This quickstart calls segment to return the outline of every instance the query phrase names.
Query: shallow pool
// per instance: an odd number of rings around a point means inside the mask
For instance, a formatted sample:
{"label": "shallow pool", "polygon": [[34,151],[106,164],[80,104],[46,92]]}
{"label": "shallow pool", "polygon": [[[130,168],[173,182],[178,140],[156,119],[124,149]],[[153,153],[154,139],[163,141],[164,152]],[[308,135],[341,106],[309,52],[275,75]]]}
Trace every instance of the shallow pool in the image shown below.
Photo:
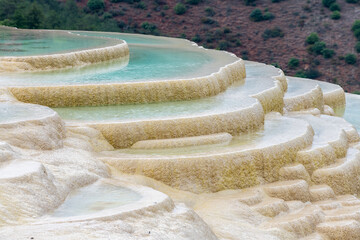
{"label": "shallow pool", "polygon": [[51,214],[51,216],[56,217],[69,217],[92,214],[105,210],[119,207],[128,204],[135,202],[141,199],[141,195],[132,190],[128,188],[117,186],[111,184],[101,183],[96,183],[91,185],[84,187],[74,191],[70,194],[62,205]]}
{"label": "shallow pool", "polygon": [[116,44],[116,41],[110,39],[94,37],[85,37],[63,31],[32,30],[19,30],[14,28],[0,27],[0,57],[9,56],[17,57],[20,56],[24,56],[45,55],[58,53],[71,52],[71,51],[95,48]]}
{"label": "shallow pool", "polygon": [[343,117],[349,122],[355,126],[360,133],[360,95],[350,94],[347,93],[346,96],[346,105],[345,112]]}
{"label": "shallow pool", "polygon": [[[85,68],[76,68],[69,70],[62,70],[34,73],[10,73],[2,74],[0,81],[0,86],[38,86],[61,85],[98,84],[114,83],[135,82],[189,78],[203,76],[219,71],[221,67],[234,62],[239,59],[234,56],[224,52],[202,49],[185,40],[167,38],[142,36],[125,34],[116,34],[92,32],[81,32],[82,36],[78,36],[79,32],[74,32],[73,38],[82,37],[87,39],[88,35],[95,36],[99,39],[118,41],[120,39],[125,39],[129,45],[130,53],[130,59],[124,63],[124,61],[112,61],[101,64],[101,71],[99,71],[98,63]],[[69,45],[67,42],[61,44]],[[82,43],[82,40],[75,42]]]}

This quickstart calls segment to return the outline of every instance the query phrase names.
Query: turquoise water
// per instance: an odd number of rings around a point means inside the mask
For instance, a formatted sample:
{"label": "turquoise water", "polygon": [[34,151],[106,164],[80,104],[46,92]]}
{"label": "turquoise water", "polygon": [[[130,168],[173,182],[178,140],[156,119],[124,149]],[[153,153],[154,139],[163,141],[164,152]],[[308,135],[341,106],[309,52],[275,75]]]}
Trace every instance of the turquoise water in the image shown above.
{"label": "turquoise water", "polygon": [[360,133],[360,95],[350,94],[346,94],[346,105],[345,112],[343,117],[349,122],[355,126]]}
{"label": "turquoise water", "polygon": [[114,44],[117,42],[110,39],[102,38],[88,37],[88,38],[65,32],[55,31],[46,31],[16,30],[16,29],[0,27],[0,57],[9,56],[24,56],[43,55],[67,52],[78,50],[101,47]]}
{"label": "turquoise water", "polygon": [[240,97],[236,98],[226,97],[222,94],[216,97],[206,98],[198,100],[154,103],[148,104],[132,104],[109,106],[85,107],[76,107],[54,108],[62,118],[70,120],[101,121],[134,121],[150,119],[161,119],[177,117],[184,117],[205,115],[215,113],[219,114],[240,109],[243,107],[247,107],[255,103],[255,99]]}
{"label": "turquoise water", "polygon": [[[113,36],[118,39],[123,38],[127,40],[130,50],[130,60],[124,64],[124,61],[121,62],[113,61],[101,64],[101,70],[96,64],[85,68],[76,68],[71,70],[33,73],[19,73],[2,74],[0,81],[0,86],[32,86],[55,85],[99,84],[111,83],[134,82],[188,78],[205,75],[217,71],[225,64],[233,62],[237,59],[225,53],[215,52],[219,55],[214,57],[214,52],[199,49],[188,42],[181,46],[177,44],[184,41],[175,40],[170,41],[163,38],[144,37],[117,34],[86,33],[93,36]],[[226,55],[226,61],[221,62],[218,58]],[[138,42],[145,43],[144,45],[139,45]],[[211,66],[208,70],[206,66]]]}
{"label": "turquoise water", "polygon": [[88,32],[76,31],[72,31],[72,33],[78,34],[83,36],[104,37],[119,39],[124,40],[129,44],[153,45],[172,45],[173,41],[168,38],[162,37],[157,37],[142,35],[132,34],[116,33],[96,32]]}
{"label": "turquoise water", "polygon": [[89,186],[84,187],[80,189],[76,190],[70,194],[62,205],[57,209],[56,209],[52,215],[54,217],[68,217],[84,215],[95,213],[104,210],[118,207],[135,202],[141,199],[141,195],[127,188],[117,186],[109,184],[100,183],[96,183]]}
{"label": "turquoise water", "polygon": [[103,83],[110,83],[133,82],[180,78],[189,76],[189,73],[194,72],[206,64],[210,63],[212,59],[204,53],[172,48],[154,47],[150,48],[146,46],[130,46],[130,58],[128,63],[112,61],[102,65],[101,72],[96,65],[87,67],[86,70],[79,68],[68,71],[58,71],[39,73],[9,74],[3,74],[0,80],[0,85],[5,86],[31,86],[54,85],[98,84]]}
{"label": "turquoise water", "polygon": [[[279,71],[271,66],[262,65],[261,67],[255,66],[246,67],[247,71],[247,77],[245,83],[236,83],[231,86],[224,92],[215,96],[196,100],[187,101],[165,102],[146,104],[131,104],[111,106],[81,107],[54,108],[63,119],[72,120],[97,121],[133,121],[149,119],[160,119],[178,117],[184,117],[204,115],[215,113],[217,114],[234,111],[250,106],[256,102],[256,100],[247,96],[258,93],[274,86],[273,79],[269,77],[275,75]],[[257,78],[260,70],[267,77]]]}

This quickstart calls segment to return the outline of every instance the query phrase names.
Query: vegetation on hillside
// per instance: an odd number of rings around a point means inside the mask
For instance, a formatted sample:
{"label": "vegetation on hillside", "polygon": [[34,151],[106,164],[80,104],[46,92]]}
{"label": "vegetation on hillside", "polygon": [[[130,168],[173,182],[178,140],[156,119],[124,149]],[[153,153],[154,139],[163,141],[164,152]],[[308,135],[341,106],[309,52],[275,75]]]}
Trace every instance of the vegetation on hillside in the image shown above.
{"label": "vegetation on hillside", "polygon": [[116,20],[110,18],[106,18],[106,16],[99,17],[103,12],[104,3],[103,0],[90,0],[85,8],[80,9],[75,1],[76,0],[68,0],[65,2],[61,2],[54,0],[39,0],[35,1],[31,0],[0,0],[0,24],[10,26],[21,28],[37,29],[41,28],[46,29],[59,29],[92,30],[115,31],[119,31],[120,29]]}

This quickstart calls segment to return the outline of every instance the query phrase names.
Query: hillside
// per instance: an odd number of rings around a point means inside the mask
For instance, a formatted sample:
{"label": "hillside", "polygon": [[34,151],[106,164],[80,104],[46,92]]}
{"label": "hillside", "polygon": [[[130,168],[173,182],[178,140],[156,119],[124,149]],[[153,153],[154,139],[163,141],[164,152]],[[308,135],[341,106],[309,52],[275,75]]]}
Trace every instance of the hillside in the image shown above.
{"label": "hillside", "polygon": [[[186,38],[208,48],[216,48],[233,52],[241,58],[273,64],[283,69],[287,74],[318,79],[339,84],[348,92],[360,92],[360,55],[355,48],[357,41],[351,29],[355,20],[360,19],[360,3],[347,3],[355,0],[329,0],[324,2],[336,2],[337,6],[332,6],[331,10],[340,9],[340,17],[335,13],[323,5],[320,0],[309,0],[305,1],[291,0],[230,0],[226,1],[214,0],[184,0],[177,9],[177,14],[174,8],[181,1],[159,0],[152,1],[146,0],[105,0],[104,6],[87,6],[88,0],[78,0],[77,4],[82,15],[98,16],[99,23],[94,20],[91,28],[85,23],[81,23],[80,29],[86,29],[133,32]],[[319,38],[319,43],[314,46],[305,42],[311,32],[316,32]],[[354,65],[351,58],[346,64],[346,54],[355,54],[357,61]],[[60,26],[52,28],[69,28],[70,26]],[[253,13],[256,8],[262,10]],[[51,28],[44,24],[44,28]],[[249,19],[252,13],[253,19]]]}

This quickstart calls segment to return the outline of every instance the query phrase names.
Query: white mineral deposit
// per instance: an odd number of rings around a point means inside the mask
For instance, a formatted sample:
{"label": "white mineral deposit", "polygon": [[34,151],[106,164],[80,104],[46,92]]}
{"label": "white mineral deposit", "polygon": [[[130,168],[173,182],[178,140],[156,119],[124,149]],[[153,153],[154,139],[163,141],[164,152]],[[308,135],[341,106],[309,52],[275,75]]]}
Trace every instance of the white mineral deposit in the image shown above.
{"label": "white mineral deposit", "polygon": [[[34,30],[22,30],[0,27],[9,37],[4,40],[10,47],[14,37],[21,42],[23,33],[42,40],[50,47],[44,52],[24,48],[21,53],[0,52],[0,240],[91,239],[152,239],[287,240],[300,239],[347,240],[360,239],[360,161],[360,97],[345,93],[340,86],[313,80],[285,76],[282,70],[269,65],[242,60],[229,52],[205,49],[186,40],[116,33]],[[61,45],[46,43],[49,38],[59,40]],[[86,49],[77,44],[80,40],[86,42]]]}

